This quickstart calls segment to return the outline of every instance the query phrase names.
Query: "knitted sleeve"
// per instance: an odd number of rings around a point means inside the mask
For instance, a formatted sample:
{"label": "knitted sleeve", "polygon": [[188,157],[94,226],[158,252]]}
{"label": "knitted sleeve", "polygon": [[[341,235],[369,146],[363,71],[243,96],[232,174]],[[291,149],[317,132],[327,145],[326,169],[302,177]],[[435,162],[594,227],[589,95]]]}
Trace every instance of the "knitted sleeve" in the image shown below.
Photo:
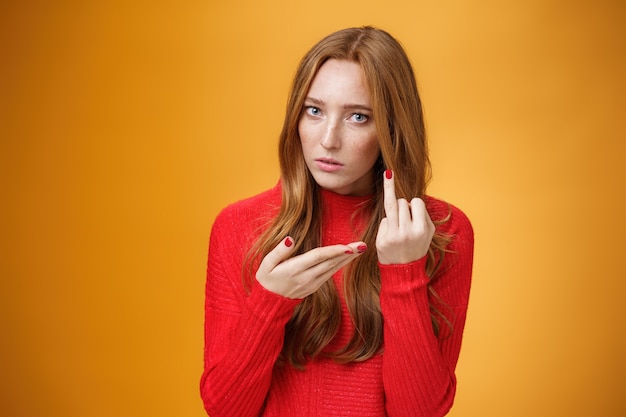
{"label": "knitted sleeve", "polygon": [[223,213],[215,220],[210,238],[206,285],[204,370],[201,380],[201,395],[207,413],[212,417],[259,416],[271,382],[273,366],[282,348],[284,336],[284,326],[290,318],[298,301],[285,298],[267,291],[255,279],[249,295],[243,290],[241,282],[244,247],[243,237],[249,237],[252,231],[246,229],[247,222],[235,213]]}
{"label": "knitted sleeve", "polygon": [[468,303],[473,259],[473,232],[470,222],[460,210],[452,207],[451,218],[442,226],[453,239],[448,248],[452,251],[446,254],[437,279],[433,284],[437,297],[431,296],[431,300],[447,320],[438,320],[440,324],[439,336],[435,336],[429,306],[428,278],[425,272],[426,257],[406,265],[380,265],[382,283],[380,299],[384,322],[383,384],[385,392],[388,417],[437,417],[446,415],[452,406],[456,388],[455,368],[458,359]]}

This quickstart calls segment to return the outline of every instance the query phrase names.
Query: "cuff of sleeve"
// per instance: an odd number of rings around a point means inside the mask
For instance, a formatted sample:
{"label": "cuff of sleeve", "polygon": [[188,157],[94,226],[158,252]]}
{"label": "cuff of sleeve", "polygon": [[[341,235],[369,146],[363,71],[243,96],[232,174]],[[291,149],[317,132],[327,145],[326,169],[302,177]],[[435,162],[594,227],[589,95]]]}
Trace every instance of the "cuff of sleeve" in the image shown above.
{"label": "cuff of sleeve", "polygon": [[302,302],[302,299],[291,299],[272,292],[263,287],[258,281],[254,280],[250,294],[247,300],[249,311],[260,319],[267,321],[272,321],[283,327],[290,319],[296,306]]}
{"label": "cuff of sleeve", "polygon": [[386,292],[403,293],[410,292],[421,287],[425,287],[430,280],[426,274],[426,265],[427,255],[418,260],[405,264],[378,264],[381,274],[382,290]]}

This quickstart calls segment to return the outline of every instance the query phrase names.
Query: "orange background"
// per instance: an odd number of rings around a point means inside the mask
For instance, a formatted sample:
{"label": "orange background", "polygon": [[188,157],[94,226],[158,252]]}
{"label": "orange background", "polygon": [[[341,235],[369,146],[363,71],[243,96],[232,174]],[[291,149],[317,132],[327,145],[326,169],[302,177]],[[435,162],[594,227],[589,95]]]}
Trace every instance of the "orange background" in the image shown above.
{"label": "orange background", "polygon": [[455,203],[469,214],[477,234],[473,293],[458,372],[459,388],[452,416],[625,416],[624,266],[626,149],[624,127],[626,8],[622,1],[491,0],[434,2],[401,0],[348,2],[321,0],[315,2],[137,1],[3,1],[0,7],[0,166],[1,174],[0,319],[1,326],[0,415],[15,417],[204,416],[197,388],[202,366],[203,285],[207,243],[212,220],[222,206],[272,186],[277,180],[276,139],[280,129],[288,87],[299,57],[319,38],[339,28],[370,23],[388,30],[404,43],[414,63],[425,105],[435,173],[430,193]]}

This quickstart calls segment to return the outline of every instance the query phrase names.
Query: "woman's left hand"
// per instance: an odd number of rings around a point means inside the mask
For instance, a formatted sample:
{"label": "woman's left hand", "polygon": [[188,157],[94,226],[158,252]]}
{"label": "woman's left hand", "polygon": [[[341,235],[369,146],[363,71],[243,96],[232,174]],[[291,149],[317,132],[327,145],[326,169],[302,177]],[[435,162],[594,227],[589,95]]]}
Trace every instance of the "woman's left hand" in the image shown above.
{"label": "woman's left hand", "polygon": [[405,198],[397,199],[395,193],[395,186],[392,171],[386,170],[383,181],[385,218],[381,221],[376,240],[378,259],[381,264],[406,264],[422,258],[428,251],[435,229],[434,225],[426,209],[424,201],[418,198],[413,198],[410,203]]}

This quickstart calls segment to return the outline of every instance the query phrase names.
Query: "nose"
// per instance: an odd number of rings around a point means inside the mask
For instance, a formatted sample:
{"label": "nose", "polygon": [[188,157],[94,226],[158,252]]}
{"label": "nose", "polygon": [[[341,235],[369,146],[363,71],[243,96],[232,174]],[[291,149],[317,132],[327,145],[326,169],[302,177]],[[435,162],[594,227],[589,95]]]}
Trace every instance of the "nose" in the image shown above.
{"label": "nose", "polygon": [[340,134],[340,130],[338,126],[334,123],[329,121],[324,130],[323,135],[320,142],[322,146],[326,149],[339,149],[341,142]]}

